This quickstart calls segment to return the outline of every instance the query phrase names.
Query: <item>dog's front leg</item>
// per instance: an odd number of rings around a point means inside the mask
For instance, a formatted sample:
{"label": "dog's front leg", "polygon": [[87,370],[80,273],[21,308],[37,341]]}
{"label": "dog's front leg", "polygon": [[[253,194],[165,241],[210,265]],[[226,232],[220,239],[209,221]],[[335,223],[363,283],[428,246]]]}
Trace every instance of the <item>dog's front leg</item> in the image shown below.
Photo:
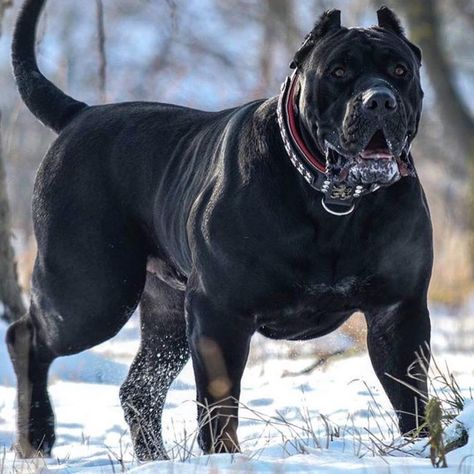
{"label": "dog's front leg", "polygon": [[418,428],[423,422],[427,391],[426,373],[429,363],[430,326],[429,313],[425,302],[419,301],[407,301],[388,307],[383,310],[366,313],[368,328],[368,348],[373,367],[398,416],[400,430],[403,435]]}
{"label": "dog's front leg", "polygon": [[186,305],[186,314],[188,337],[195,375],[198,409],[199,437],[199,445],[205,453],[236,452],[240,450],[237,436],[238,418],[238,407],[241,379],[246,363],[253,329],[247,320],[234,315],[231,311],[220,308],[201,293],[193,292],[192,296],[188,294]]}

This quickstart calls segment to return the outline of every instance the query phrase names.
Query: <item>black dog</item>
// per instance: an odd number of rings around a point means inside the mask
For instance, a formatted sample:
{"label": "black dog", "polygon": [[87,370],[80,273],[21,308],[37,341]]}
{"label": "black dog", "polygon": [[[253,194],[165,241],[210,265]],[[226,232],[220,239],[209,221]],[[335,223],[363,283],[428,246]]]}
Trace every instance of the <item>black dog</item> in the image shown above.
{"label": "black dog", "polygon": [[142,346],[119,393],[139,459],[165,458],[160,423],[167,390],[191,355],[196,379],[201,448],[206,452],[238,451],[237,418],[240,383],[254,332],[276,339],[303,340],[319,337],[336,329],[355,311],[364,311],[368,325],[368,342],[371,361],[399,417],[402,433],[415,429],[423,415],[424,375],[412,379],[407,373],[410,367],[423,374],[414,353],[431,338],[426,296],[432,265],[432,239],[429,213],[423,191],[415,173],[409,149],[417,130],[421,110],[420,51],[406,39],[395,15],[385,7],[378,11],[379,26],[366,29],[341,27],[339,10],[325,13],[296,54],[292,66],[295,72],[285,83],[279,98],[257,101],[234,109],[211,113],[158,103],[128,103],[90,107],[65,95],[42,76],[37,67],[34,50],[36,24],[45,0],[27,0],[19,17],[13,42],[13,65],[22,99],[42,122],[60,134],[43,161],[36,180],[33,203],[38,252],[34,273],[31,305],[27,315],[9,328],[7,341],[18,380],[18,448],[23,457],[39,451],[48,456],[54,443],[54,418],[47,392],[47,371],[54,358],[83,351],[116,335],[141,301]]}

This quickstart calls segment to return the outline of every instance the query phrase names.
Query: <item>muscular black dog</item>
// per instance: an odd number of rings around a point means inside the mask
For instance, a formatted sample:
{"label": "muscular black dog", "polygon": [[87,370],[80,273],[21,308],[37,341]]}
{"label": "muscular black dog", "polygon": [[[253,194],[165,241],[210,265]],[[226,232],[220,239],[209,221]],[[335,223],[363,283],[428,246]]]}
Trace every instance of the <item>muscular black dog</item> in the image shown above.
{"label": "muscular black dog", "polygon": [[429,210],[408,149],[416,134],[421,111],[420,50],[408,41],[395,15],[385,7],[378,11],[379,25],[368,29],[341,27],[339,11],[325,12],[292,60],[293,74],[285,83],[281,96],[214,113],[157,103],[126,103],[92,107],[66,96],[39,73],[34,51],[35,31],[44,0],[27,0],[19,17],[13,42],[13,65],[20,93],[27,106],[43,123],[59,133],[38,171],[33,200],[34,223],[38,246],[29,314],[9,328],[7,341],[18,380],[18,449],[24,457],[39,451],[48,456],[55,440],[53,411],[47,393],[47,371],[54,358],[85,350],[116,335],[141,301],[142,344],[120,394],[138,457],[142,459],[165,458],[160,422],[167,389],[191,355],[195,374],[201,447],[206,452],[238,451],[237,416],[241,377],[245,367],[251,337],[256,331],[275,339],[304,340],[318,337],[333,331],[355,311],[364,311],[368,325],[368,347],[373,366],[399,417],[401,432],[413,431],[423,414],[424,375],[414,380],[407,373],[420,346],[430,341],[427,293],[432,264],[432,240]]}

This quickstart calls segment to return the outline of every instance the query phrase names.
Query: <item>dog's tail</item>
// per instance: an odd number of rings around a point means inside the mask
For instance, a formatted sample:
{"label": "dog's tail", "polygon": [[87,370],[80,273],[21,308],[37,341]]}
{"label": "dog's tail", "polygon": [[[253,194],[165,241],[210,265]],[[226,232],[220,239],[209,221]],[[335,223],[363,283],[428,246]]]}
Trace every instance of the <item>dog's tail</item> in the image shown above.
{"label": "dog's tail", "polygon": [[37,23],[46,0],[26,0],[18,17],[13,38],[12,53],[12,61],[14,74],[21,97],[31,112],[45,125],[59,133],[78,113],[88,107],[85,103],[79,102],[65,94],[43,76],[39,70],[36,58],[35,43]]}

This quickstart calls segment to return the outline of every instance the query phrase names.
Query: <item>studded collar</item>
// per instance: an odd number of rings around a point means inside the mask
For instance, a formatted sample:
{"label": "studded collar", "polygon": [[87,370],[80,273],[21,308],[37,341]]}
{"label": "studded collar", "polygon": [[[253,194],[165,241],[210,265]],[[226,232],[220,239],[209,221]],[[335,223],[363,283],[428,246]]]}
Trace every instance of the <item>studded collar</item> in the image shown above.
{"label": "studded collar", "polygon": [[308,183],[313,188],[323,194],[322,201],[323,208],[332,215],[342,216],[350,214],[355,208],[357,199],[380,188],[378,184],[352,186],[347,183],[332,183],[327,176],[326,159],[321,156],[316,156],[310,151],[301,135],[296,123],[295,104],[294,99],[298,70],[295,70],[292,75],[287,77],[281,88],[277,111],[278,122],[281,136],[285,149],[292,164]]}

